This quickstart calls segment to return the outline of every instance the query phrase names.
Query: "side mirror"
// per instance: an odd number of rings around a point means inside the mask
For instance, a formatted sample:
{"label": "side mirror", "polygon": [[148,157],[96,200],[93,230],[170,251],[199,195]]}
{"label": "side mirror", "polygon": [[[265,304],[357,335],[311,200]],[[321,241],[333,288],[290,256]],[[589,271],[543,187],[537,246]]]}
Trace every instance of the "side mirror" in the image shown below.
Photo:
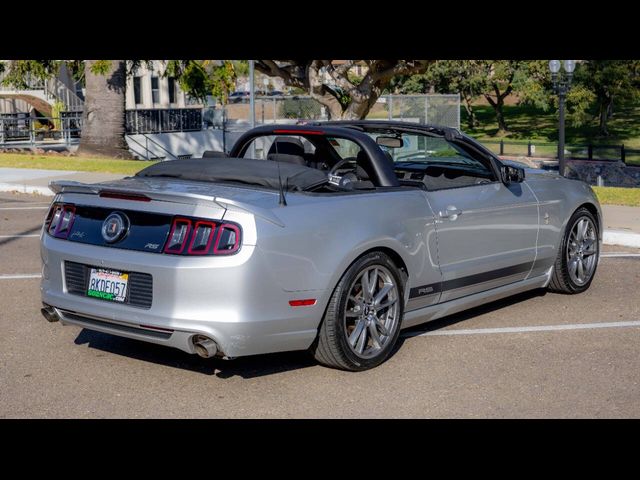
{"label": "side mirror", "polygon": [[500,170],[501,178],[502,182],[506,185],[513,183],[520,183],[524,181],[525,177],[525,172],[523,168],[507,165],[501,165]]}

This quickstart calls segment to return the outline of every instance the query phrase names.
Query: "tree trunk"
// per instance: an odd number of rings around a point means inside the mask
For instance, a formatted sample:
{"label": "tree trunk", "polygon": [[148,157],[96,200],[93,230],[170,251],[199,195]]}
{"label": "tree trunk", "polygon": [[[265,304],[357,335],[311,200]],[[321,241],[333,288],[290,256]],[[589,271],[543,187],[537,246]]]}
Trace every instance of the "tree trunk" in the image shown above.
{"label": "tree trunk", "polygon": [[78,150],[78,155],[99,156],[122,158],[132,158],[125,139],[125,100],[126,78],[126,60],[113,60],[106,75],[94,74],[91,70],[91,66],[96,62],[88,60],[85,64],[86,94],[83,116],[82,136]]}
{"label": "tree trunk", "polygon": [[463,95],[464,107],[467,114],[467,124],[470,129],[472,129],[479,125],[476,115],[471,104],[471,98]]}
{"label": "tree trunk", "polygon": [[495,101],[490,95],[484,94],[485,97],[494,110],[496,117],[498,125],[498,132],[507,132],[508,130],[504,117],[503,109],[504,103],[504,96],[500,95],[497,95],[497,99]]}
{"label": "tree trunk", "polygon": [[599,135],[604,136],[609,136],[609,134],[607,126],[609,105],[611,104],[610,99],[600,104],[599,113]]}

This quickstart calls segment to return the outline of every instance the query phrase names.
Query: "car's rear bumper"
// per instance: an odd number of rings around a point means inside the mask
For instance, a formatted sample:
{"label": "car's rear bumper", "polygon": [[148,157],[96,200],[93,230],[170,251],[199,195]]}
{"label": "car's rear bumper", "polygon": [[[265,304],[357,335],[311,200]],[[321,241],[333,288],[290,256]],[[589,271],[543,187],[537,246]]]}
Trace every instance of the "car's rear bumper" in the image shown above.
{"label": "car's rear bumper", "polygon": [[[192,258],[105,248],[55,239],[45,234],[42,239],[43,278],[41,284],[42,302],[55,308],[63,323],[77,325],[90,329],[177,348],[194,354],[193,335],[204,335],[214,340],[222,354],[231,357],[308,348],[314,340],[328,292],[324,290],[291,292],[283,290],[279,283],[273,279],[260,250],[253,246],[245,246],[235,255],[224,257]],[[151,274],[153,281],[153,301],[148,309],[96,299],[68,292],[65,282],[65,261],[69,261],[118,270]],[[291,307],[288,301],[301,298],[318,298],[315,306]]]}

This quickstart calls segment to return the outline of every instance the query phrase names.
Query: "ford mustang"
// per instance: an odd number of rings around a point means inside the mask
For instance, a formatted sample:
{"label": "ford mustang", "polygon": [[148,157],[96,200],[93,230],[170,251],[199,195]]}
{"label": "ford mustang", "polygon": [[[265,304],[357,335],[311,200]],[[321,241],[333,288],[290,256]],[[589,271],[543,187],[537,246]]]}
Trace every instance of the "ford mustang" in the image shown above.
{"label": "ford mustang", "polygon": [[309,350],[322,365],[354,371],[376,367],[391,355],[400,330],[530,289],[546,289],[567,294],[583,293],[592,282],[597,267],[602,231],[602,212],[593,191],[586,183],[500,159],[476,141],[452,128],[388,121],[347,121],[263,126],[248,131],[237,140],[229,154],[209,153],[202,158],[159,162],[121,180],[95,184],[61,181],[50,184],[56,194],[44,223],[41,239],[43,316],[48,320],[172,347],[204,357],[228,358],[290,350]]}

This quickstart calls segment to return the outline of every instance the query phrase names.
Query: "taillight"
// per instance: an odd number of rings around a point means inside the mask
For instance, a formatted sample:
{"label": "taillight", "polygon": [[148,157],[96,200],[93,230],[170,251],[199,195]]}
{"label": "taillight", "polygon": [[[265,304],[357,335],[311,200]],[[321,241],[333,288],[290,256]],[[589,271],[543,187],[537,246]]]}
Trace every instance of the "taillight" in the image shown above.
{"label": "taillight", "polygon": [[227,223],[219,223],[210,220],[179,218],[174,218],[163,253],[182,255],[225,255],[234,253],[239,250],[241,242],[241,231],[238,225]]}
{"label": "taillight", "polygon": [[170,232],[168,241],[164,249],[165,253],[169,253],[178,254],[182,253],[186,245],[187,240],[191,227],[191,220],[178,218],[173,220],[173,223]]}
{"label": "taillight", "polygon": [[75,206],[66,204],[54,204],[52,207],[45,223],[48,233],[54,237],[63,239],[67,238],[71,230],[75,217]]}
{"label": "taillight", "polygon": [[197,221],[195,225],[191,241],[189,245],[188,252],[189,254],[202,255],[209,253],[214,234],[215,228],[216,226],[214,222],[206,221]]}
{"label": "taillight", "polygon": [[223,224],[219,226],[218,235],[214,247],[214,254],[228,254],[233,253],[239,249],[240,243],[240,230],[236,225],[230,224]]}

